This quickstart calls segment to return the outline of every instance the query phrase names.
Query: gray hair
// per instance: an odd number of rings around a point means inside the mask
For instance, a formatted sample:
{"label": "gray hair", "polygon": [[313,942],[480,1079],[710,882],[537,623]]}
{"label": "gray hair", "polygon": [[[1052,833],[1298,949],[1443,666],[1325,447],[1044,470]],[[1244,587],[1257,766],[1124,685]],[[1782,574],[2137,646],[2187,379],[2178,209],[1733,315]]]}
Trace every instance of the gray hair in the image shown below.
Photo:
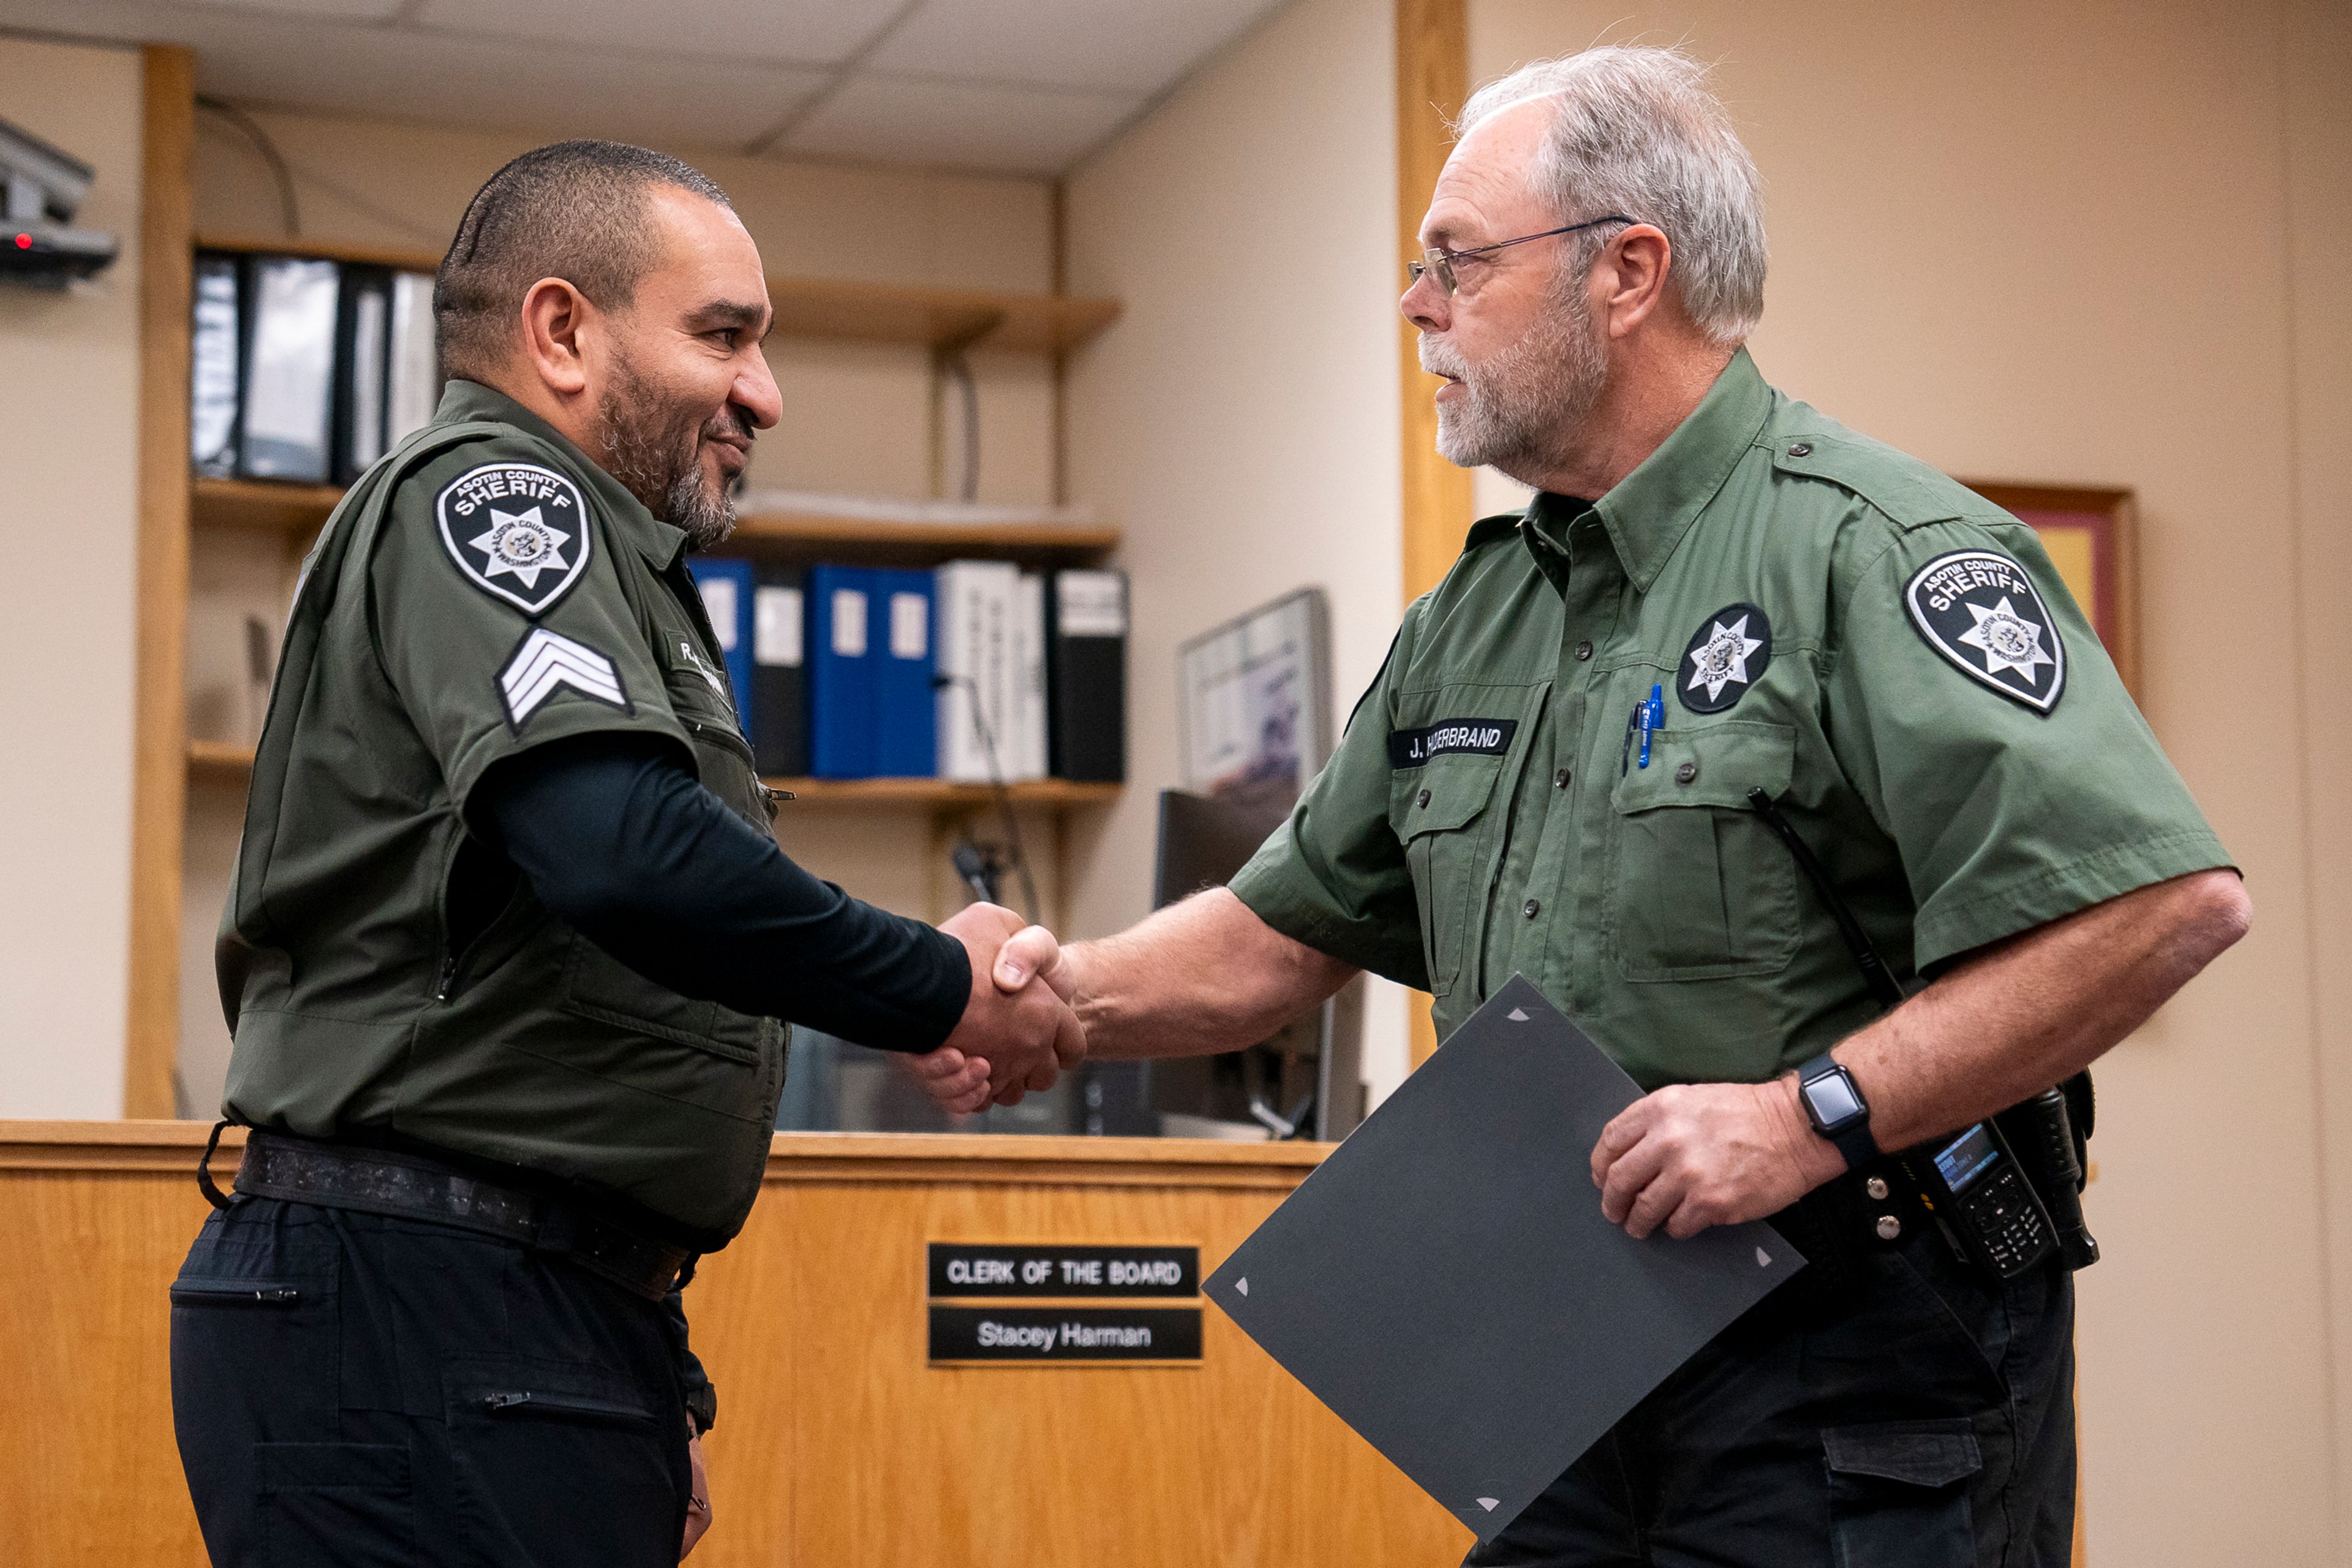
{"label": "gray hair", "polygon": [[[1526,64],[1476,89],[1454,127],[1458,135],[1505,109],[1538,97],[1555,100],[1555,117],[1537,159],[1534,178],[1565,221],[1618,213],[1661,229],[1673,249],[1669,275],[1687,316],[1713,342],[1734,347],[1753,331],[1762,312],[1767,258],[1759,173],[1708,82],[1709,68],[1677,47],[1602,45],[1577,54]],[[1587,267],[1613,230],[1602,228],[1580,234],[1580,262]]]}

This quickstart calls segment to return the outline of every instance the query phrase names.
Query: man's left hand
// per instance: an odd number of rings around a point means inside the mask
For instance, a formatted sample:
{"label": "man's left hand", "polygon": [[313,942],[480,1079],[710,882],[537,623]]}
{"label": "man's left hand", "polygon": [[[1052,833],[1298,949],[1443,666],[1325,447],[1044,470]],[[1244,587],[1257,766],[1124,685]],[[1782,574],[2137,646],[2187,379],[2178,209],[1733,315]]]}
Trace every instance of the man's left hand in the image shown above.
{"label": "man's left hand", "polygon": [[1834,1146],[1813,1132],[1799,1104],[1793,1078],[1758,1085],[1708,1084],[1668,1086],[1637,1100],[1606,1126],[1591,1155],[1591,1170],[1606,1217],[1640,1239],[1663,1226],[1673,1238],[1686,1238],[1711,1226],[1743,1222],[1772,1215],[1845,1169]]}

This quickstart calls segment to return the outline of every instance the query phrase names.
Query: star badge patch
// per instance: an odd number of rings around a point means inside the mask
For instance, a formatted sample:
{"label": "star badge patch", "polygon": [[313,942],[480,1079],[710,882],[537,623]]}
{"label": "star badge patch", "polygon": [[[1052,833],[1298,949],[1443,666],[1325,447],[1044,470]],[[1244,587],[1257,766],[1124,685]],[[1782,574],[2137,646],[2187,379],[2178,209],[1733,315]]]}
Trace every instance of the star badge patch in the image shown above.
{"label": "star badge patch", "polygon": [[2063,692],[2066,671],[2064,650],[2051,613],[2024,570],[2011,559],[1991,551],[1969,550],[1948,552],[1927,563],[1906,584],[1904,601],[1915,627],[1933,649],[1978,682],[2038,712],[2051,712]]}
{"label": "star badge patch", "polygon": [[1709,713],[1727,710],[1740,700],[1767,668],[1771,655],[1771,633],[1768,616],[1758,605],[1737,602],[1706,618],[1687,644],[1674,683],[1682,704],[1692,712]]}
{"label": "star badge patch", "polygon": [[464,574],[478,587],[535,617],[552,607],[580,577],[588,561],[591,531],[581,493],[572,481],[541,466],[518,463],[493,463],[476,468],[450,483],[436,500],[436,513],[444,547]]}

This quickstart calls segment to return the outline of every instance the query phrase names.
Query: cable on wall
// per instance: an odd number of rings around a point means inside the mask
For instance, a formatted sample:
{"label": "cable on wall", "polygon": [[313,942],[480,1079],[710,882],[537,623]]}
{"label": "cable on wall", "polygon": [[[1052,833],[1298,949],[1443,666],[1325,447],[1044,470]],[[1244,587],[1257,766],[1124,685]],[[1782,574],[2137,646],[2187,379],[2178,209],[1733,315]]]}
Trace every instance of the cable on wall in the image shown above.
{"label": "cable on wall", "polygon": [[301,232],[298,202],[290,169],[268,132],[245,110],[225,100],[206,95],[198,95],[195,100],[197,107],[217,115],[242,133],[268,164],[277,187],[281,208],[281,220],[287,238],[299,237]]}

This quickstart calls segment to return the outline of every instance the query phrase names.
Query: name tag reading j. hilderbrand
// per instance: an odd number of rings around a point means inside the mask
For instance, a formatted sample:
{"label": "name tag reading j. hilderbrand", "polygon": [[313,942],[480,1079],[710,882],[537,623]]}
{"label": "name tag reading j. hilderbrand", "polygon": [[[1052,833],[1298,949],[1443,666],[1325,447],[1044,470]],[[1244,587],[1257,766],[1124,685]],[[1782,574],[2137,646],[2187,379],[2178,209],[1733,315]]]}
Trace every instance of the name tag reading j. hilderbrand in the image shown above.
{"label": "name tag reading j. hilderbrand", "polygon": [[1444,720],[1425,727],[1391,731],[1388,741],[1392,768],[1418,768],[1435,756],[1457,753],[1501,756],[1507,752],[1518,723],[1517,720],[1468,718]]}

